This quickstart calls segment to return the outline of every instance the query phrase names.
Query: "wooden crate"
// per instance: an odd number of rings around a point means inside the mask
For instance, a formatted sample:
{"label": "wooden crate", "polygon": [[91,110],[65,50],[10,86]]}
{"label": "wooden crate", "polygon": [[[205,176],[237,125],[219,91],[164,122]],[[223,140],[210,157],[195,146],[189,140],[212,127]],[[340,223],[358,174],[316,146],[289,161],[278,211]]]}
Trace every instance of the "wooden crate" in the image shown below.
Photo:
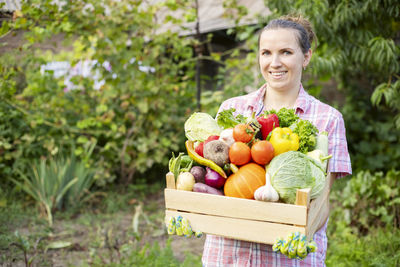
{"label": "wooden crate", "polygon": [[222,236],[235,239],[268,244],[273,244],[278,237],[285,237],[292,232],[298,231],[306,235],[308,239],[311,239],[321,222],[329,212],[329,185],[331,178],[330,174],[327,177],[326,182],[323,192],[318,198],[314,199],[310,202],[310,189],[297,190],[296,204],[289,204],[259,201],[223,196],[179,190],[176,189],[174,175],[170,172],[166,175],[167,187],[164,192],[166,211],[165,221],[167,224],[170,217],[179,215],[188,219],[194,231],[200,230],[204,233]]}

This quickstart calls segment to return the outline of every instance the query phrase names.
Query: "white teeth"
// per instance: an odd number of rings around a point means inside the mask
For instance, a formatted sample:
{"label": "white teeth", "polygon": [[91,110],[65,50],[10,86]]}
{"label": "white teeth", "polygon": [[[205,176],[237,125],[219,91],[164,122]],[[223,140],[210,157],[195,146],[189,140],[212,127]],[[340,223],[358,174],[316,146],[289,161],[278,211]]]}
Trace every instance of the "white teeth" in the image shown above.
{"label": "white teeth", "polygon": [[284,75],[287,73],[284,71],[281,72],[270,72],[271,76],[275,79],[279,79]]}
{"label": "white teeth", "polygon": [[285,74],[285,72],[271,72],[271,74],[275,76],[279,76]]}

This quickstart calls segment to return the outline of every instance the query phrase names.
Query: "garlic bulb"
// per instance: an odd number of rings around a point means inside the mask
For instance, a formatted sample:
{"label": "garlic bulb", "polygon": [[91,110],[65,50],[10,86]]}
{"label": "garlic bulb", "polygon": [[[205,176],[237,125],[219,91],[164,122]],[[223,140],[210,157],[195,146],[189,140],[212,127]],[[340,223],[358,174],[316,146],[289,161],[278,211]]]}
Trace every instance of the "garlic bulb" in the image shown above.
{"label": "garlic bulb", "polygon": [[233,128],[229,128],[224,130],[220,133],[219,140],[220,140],[224,141],[229,147],[236,141],[233,138]]}
{"label": "garlic bulb", "polygon": [[270,176],[267,171],[266,174],[266,183],[265,185],[260,187],[255,191],[254,196],[254,197],[256,200],[265,201],[275,202],[279,200],[279,195],[276,190],[272,187],[270,179]]}

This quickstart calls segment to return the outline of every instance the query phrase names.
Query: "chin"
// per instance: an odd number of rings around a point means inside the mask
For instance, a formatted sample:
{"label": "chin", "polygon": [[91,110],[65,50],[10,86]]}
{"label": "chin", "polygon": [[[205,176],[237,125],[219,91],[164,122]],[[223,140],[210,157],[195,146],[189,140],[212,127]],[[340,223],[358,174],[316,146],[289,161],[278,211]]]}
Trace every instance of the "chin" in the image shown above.
{"label": "chin", "polygon": [[286,82],[275,82],[267,81],[267,83],[269,86],[271,88],[277,91],[280,91],[281,92],[289,90],[290,86],[290,84]]}

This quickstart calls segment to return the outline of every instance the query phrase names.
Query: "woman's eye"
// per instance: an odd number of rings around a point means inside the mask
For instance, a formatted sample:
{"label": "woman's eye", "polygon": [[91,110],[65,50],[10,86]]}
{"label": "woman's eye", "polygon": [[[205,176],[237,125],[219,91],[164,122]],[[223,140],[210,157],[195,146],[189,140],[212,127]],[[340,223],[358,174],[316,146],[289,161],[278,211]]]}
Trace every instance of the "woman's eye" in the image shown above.
{"label": "woman's eye", "polygon": [[270,54],[270,52],[268,51],[263,51],[262,54],[263,55],[265,56]]}
{"label": "woman's eye", "polygon": [[289,51],[284,51],[283,54],[286,55],[290,55],[293,54]]}

